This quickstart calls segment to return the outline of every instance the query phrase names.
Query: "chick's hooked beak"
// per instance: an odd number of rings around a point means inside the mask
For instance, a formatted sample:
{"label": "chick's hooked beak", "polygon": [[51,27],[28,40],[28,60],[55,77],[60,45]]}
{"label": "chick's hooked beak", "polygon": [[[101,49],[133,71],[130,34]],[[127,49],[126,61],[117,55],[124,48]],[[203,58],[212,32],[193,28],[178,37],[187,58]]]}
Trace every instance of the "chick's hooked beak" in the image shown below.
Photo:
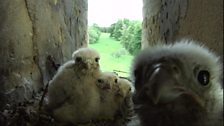
{"label": "chick's hooked beak", "polygon": [[150,87],[148,88],[152,90],[151,91],[150,95],[152,100],[154,104],[156,104],[160,102],[168,102],[174,99],[180,95],[185,90],[183,87],[176,85],[175,87],[176,81],[174,75],[178,73],[172,73],[167,66],[164,65],[159,63],[160,64],[155,64],[153,67],[153,71],[149,79]]}
{"label": "chick's hooked beak", "polygon": [[97,62],[96,64],[95,60],[91,59],[86,59],[84,62],[85,66],[86,64],[86,69],[90,69],[95,68],[95,69],[99,67],[99,63]]}
{"label": "chick's hooked beak", "polygon": [[201,103],[201,102],[199,98],[194,93],[189,91],[184,84],[184,81],[181,81],[181,77],[180,79],[181,73],[180,69],[177,65],[164,63],[157,63],[155,64],[154,64],[149,74],[149,76],[147,76],[146,82],[145,82],[143,87],[142,88],[139,92],[138,97],[147,97],[147,101],[148,100],[150,99],[155,105],[157,104],[164,103],[168,103],[173,101],[180,96],[184,94],[188,95],[195,99],[200,105]]}
{"label": "chick's hooked beak", "polygon": [[78,62],[80,62],[80,66],[81,64],[83,68],[86,69],[91,69],[92,67],[92,63],[90,59],[83,59]]}

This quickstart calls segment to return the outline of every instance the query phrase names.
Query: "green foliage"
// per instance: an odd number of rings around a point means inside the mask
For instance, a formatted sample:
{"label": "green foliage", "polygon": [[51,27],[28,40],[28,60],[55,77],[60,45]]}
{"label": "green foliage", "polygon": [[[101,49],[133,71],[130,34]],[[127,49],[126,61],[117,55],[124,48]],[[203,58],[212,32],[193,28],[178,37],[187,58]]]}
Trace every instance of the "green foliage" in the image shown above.
{"label": "green foliage", "polygon": [[[99,27],[98,25],[94,24],[92,24],[94,25],[89,27],[89,42],[90,44],[95,43],[97,43],[101,33],[110,33],[110,37],[115,39],[116,41],[120,41],[123,46],[131,55],[135,55],[141,48],[141,39],[142,29],[142,25],[141,21],[133,21],[126,19],[122,19],[124,20],[119,20],[108,28],[109,27]],[[112,54],[116,57],[120,57],[120,53],[116,52],[118,53]]]}
{"label": "green foliage", "polygon": [[102,71],[112,71],[117,70],[127,72],[127,73],[118,72],[119,76],[127,77],[130,75],[129,73],[131,65],[131,62],[133,58],[122,46],[122,44],[118,41],[117,41],[108,36],[111,34],[106,33],[102,33],[98,42],[93,44],[89,44],[89,47],[97,49],[97,50],[100,54],[100,67]]}
{"label": "green foliage", "polygon": [[114,52],[112,54],[113,57],[118,58],[122,57],[123,55],[127,55],[128,54],[126,50],[127,49],[122,48],[119,50],[117,50]]}
{"label": "green foliage", "polygon": [[121,41],[122,45],[127,49],[129,53],[133,55],[137,53],[140,50],[141,46],[141,28],[142,30],[141,22],[139,21],[131,21],[127,19],[122,19],[124,20],[119,20],[115,23],[111,25],[109,32],[110,32],[110,37],[114,38],[119,41]]}
{"label": "green foliage", "polygon": [[110,37],[114,37],[114,31],[116,23],[113,23],[110,27],[109,29]]}
{"label": "green foliage", "polygon": [[125,29],[128,25],[130,21],[128,19],[124,19],[122,20],[118,20],[116,23],[112,24],[109,33],[110,31],[110,37],[112,37],[119,41],[121,38],[123,29]]}
{"label": "green foliage", "polygon": [[100,37],[101,33],[100,28],[97,24],[94,24],[88,28],[89,39],[89,43],[92,44],[93,43],[97,43]]}
{"label": "green foliage", "polygon": [[110,29],[110,27],[99,27],[100,31],[104,33],[109,33]]}
{"label": "green foliage", "polygon": [[137,53],[138,53],[138,52],[141,48],[141,38],[142,30],[142,26],[140,21],[130,21],[128,27],[127,26],[124,30],[123,28],[121,39],[120,39],[123,46],[127,49],[129,53],[133,55]]}

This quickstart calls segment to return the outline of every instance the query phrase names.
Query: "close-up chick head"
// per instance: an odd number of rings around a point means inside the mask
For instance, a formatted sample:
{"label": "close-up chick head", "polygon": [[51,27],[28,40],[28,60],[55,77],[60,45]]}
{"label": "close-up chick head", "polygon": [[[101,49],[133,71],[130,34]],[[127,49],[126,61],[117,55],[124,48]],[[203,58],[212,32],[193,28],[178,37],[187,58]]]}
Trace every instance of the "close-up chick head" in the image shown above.
{"label": "close-up chick head", "polygon": [[73,52],[72,57],[72,58],[75,62],[77,64],[81,66],[81,68],[88,69],[99,69],[99,66],[100,54],[97,52],[98,51],[92,48],[81,48]]}
{"label": "close-up chick head", "polygon": [[134,80],[136,91],[136,95],[140,98],[149,98],[148,100],[154,103],[154,104],[168,102],[174,100],[180,96],[185,95],[193,98],[198,103],[201,105],[205,105],[207,100],[215,93],[217,88],[221,88],[221,66],[219,62],[219,58],[211,52],[206,48],[196,44],[191,41],[186,40],[176,44],[166,45],[158,45],[152,48],[142,51],[135,59],[133,64],[132,75]]}
{"label": "close-up chick head", "polygon": [[[153,112],[150,113],[149,111],[156,111],[157,115],[161,111],[159,118],[163,118],[163,114],[168,111],[170,111],[169,114],[174,114],[168,117],[176,116],[179,111],[179,117],[185,118],[184,120],[195,118],[194,120],[200,116],[196,114],[200,113],[209,112],[206,116],[216,116],[222,117],[222,115],[217,115],[217,113],[223,112],[223,90],[221,86],[222,67],[218,57],[204,46],[197,44],[197,42],[190,40],[182,40],[173,44],[165,45],[157,45],[144,50],[137,55],[133,61],[132,68],[132,79],[133,79],[136,91],[134,95],[134,102],[137,107],[141,111],[140,114],[144,119],[143,120],[148,120],[147,117],[153,117]],[[197,113],[190,116],[186,116],[191,113],[190,112]],[[174,106],[171,108],[165,108],[169,105]],[[180,124],[185,121],[181,120]],[[150,118],[156,121],[156,116],[155,119]],[[164,116],[164,120],[165,118],[168,116]],[[209,118],[211,117],[204,117]]]}
{"label": "close-up chick head", "polygon": [[98,79],[97,80],[97,85],[100,89],[105,90],[115,90],[113,89],[117,87],[115,85],[119,84],[118,83],[118,78],[117,74],[116,74],[113,72],[102,72]]}

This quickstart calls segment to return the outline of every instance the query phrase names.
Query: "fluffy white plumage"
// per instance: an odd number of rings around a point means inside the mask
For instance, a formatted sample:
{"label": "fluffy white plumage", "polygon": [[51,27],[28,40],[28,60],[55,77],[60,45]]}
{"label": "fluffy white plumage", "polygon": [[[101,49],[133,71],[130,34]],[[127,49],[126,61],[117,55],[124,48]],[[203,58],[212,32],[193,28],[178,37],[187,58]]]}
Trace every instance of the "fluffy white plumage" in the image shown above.
{"label": "fluffy white plumage", "polygon": [[74,52],[72,56],[73,60],[67,62],[60,67],[58,71],[49,84],[49,88],[48,97],[49,103],[46,107],[53,112],[53,116],[59,121],[69,123],[75,124],[81,122],[85,122],[90,120],[97,115],[100,99],[99,93],[97,92],[98,88],[96,85],[97,83],[97,79],[101,72],[99,66],[99,54],[96,50],[89,48],[81,48]]}
{"label": "fluffy white plumage", "polygon": [[109,120],[113,120],[117,110],[118,110],[118,103],[114,100],[116,100],[115,93],[117,92],[118,88],[118,77],[115,73],[111,72],[103,72],[99,78],[98,80],[98,84],[97,84],[100,89],[99,93],[100,93],[101,100],[100,105],[101,106],[100,108],[99,119]]}
{"label": "fluffy white plumage", "polygon": [[61,66],[56,74],[50,82],[49,87],[48,97],[49,103],[47,107],[53,114],[54,118],[62,124],[76,124],[92,122],[93,121],[92,125],[104,125],[104,122],[107,122],[108,126],[117,125],[121,126],[126,120],[132,111],[133,107],[131,96],[131,84],[128,80],[120,79],[114,72],[101,72],[98,61],[99,61],[99,55],[96,50],[88,48],[81,48],[73,53],[72,58],[73,60],[67,62]]}
{"label": "fluffy white plumage", "polygon": [[[121,78],[120,78],[118,82],[118,86],[119,88],[116,94],[118,100],[121,104],[119,106],[119,112],[118,116],[116,116],[117,123],[116,121],[115,125],[118,126],[126,126],[129,121],[133,118],[134,114],[133,104],[132,97],[135,89],[134,88],[132,84],[129,80]],[[124,125],[121,125],[122,124]]]}
{"label": "fluffy white plumage", "polygon": [[[133,108],[132,99],[133,88],[131,82],[125,79],[119,78],[115,73],[111,72],[103,72],[99,79],[98,80],[98,85],[100,88],[100,93],[101,99],[100,108],[99,119],[104,120],[109,120],[113,121],[109,124],[112,125],[121,126],[125,124],[132,115],[133,113]],[[104,86],[108,87],[106,88],[102,87]]]}
{"label": "fluffy white plumage", "polygon": [[219,126],[223,125],[223,91],[221,84],[222,68],[218,57],[204,46],[196,44],[196,42],[192,40],[182,40],[174,44],[166,45],[159,45],[146,49],[136,56],[133,63],[132,74],[136,90],[134,97],[136,112],[139,117],[142,126],[165,126],[169,125],[176,126],[182,125],[203,126]]}
{"label": "fluffy white plumage", "polygon": [[99,65],[100,55],[95,49],[91,48],[82,48],[78,49],[78,50],[74,52],[73,51],[72,58],[75,62],[79,63],[80,67],[81,72],[85,72],[86,69],[88,71],[85,73],[90,73],[95,71],[95,69],[99,69]]}

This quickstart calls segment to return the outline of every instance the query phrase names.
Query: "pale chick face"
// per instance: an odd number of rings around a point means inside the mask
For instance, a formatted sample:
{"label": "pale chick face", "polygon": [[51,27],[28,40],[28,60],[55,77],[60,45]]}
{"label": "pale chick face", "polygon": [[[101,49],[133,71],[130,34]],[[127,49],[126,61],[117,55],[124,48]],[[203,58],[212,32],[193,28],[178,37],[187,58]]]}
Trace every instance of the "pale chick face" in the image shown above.
{"label": "pale chick face", "polygon": [[124,98],[129,95],[131,95],[134,91],[134,87],[133,87],[131,82],[126,79],[120,78],[119,78],[118,83],[117,87],[118,85],[118,89],[115,93],[115,96],[119,97]]}
{"label": "pale chick face", "polygon": [[118,82],[118,77],[115,73],[111,72],[102,72],[100,76],[97,81],[97,86],[101,89],[105,91],[109,91],[114,90],[116,84],[117,86]]}
{"label": "pale chick face", "polygon": [[72,58],[79,67],[83,70],[83,69],[88,70],[94,70],[99,69],[99,64],[100,56],[98,52],[94,49],[90,48],[81,48],[79,49],[74,52],[73,51]]}

